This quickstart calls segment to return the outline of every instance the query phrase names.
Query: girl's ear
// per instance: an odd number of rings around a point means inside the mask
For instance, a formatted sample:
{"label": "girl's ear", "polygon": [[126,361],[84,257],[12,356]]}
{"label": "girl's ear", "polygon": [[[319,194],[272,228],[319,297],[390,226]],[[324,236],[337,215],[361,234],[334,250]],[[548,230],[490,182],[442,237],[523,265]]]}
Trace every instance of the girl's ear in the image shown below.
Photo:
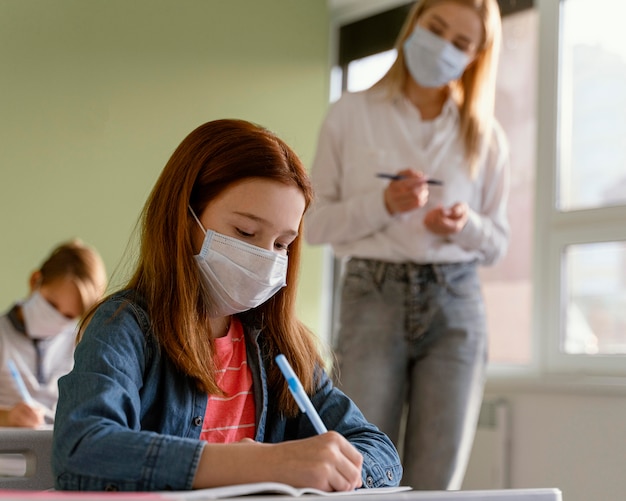
{"label": "girl's ear", "polygon": [[29,286],[31,294],[34,290],[35,290],[41,285],[42,279],[42,274],[40,270],[35,270],[31,275],[29,281]]}

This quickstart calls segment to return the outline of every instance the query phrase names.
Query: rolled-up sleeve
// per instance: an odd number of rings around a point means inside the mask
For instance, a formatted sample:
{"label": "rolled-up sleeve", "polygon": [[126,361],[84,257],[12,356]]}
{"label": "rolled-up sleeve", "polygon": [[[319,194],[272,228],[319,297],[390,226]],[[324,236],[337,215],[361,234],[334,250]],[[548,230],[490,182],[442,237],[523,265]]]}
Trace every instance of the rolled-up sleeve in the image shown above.
{"label": "rolled-up sleeve", "polygon": [[144,374],[151,368],[146,366],[153,356],[159,356],[155,344],[147,339],[130,308],[121,306],[121,302],[109,301],[100,306],[88,326],[75,352],[75,365],[72,371],[58,381],[60,394],[54,430],[52,465],[56,481],[56,488],[66,490],[183,490],[191,488],[203,446],[199,440],[144,430],[141,424],[146,409],[142,409],[142,394],[150,390],[144,383]]}

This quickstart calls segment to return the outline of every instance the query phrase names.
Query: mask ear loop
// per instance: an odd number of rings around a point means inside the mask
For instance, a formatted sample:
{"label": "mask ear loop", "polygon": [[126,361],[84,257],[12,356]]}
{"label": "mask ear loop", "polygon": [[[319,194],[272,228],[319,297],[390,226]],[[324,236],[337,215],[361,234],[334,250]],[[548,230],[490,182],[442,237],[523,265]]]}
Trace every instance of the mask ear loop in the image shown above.
{"label": "mask ear loop", "polygon": [[195,220],[205,234],[207,233],[207,231],[203,226],[199,219],[193,210],[190,205],[188,205],[188,209]]}

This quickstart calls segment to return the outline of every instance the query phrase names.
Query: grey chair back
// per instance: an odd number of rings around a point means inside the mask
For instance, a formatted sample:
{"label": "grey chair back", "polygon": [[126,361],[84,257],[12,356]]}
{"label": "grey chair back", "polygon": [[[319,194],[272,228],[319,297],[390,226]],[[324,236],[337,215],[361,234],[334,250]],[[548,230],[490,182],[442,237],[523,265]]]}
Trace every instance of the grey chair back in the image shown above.
{"label": "grey chair back", "polygon": [[0,428],[0,489],[39,490],[45,490],[54,488],[54,482],[51,467],[52,429]]}

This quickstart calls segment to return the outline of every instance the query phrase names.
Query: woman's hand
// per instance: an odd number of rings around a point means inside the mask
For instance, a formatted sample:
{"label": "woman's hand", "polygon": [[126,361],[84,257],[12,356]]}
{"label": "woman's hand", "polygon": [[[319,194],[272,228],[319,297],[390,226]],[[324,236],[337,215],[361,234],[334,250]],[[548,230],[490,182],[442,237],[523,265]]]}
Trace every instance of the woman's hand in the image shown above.
{"label": "woman's hand", "polygon": [[469,214],[469,209],[466,203],[457,203],[448,208],[439,206],[429,211],[424,218],[424,223],[427,229],[434,234],[443,235],[447,235],[460,232],[465,226],[467,222]]}
{"label": "woman's hand", "polygon": [[331,431],[310,438],[273,444],[259,443],[247,440],[232,444],[207,444],[204,448],[193,484],[193,488],[214,487],[224,485],[269,481],[285,483],[297,487],[311,487],[326,491],[349,491],[362,486],[361,473],[363,457],[341,434]]}
{"label": "woman's hand", "polygon": [[405,169],[397,173],[402,179],[391,181],[388,185],[384,192],[384,199],[387,210],[391,215],[408,211],[422,207],[427,203],[429,192],[428,185],[426,182],[427,178],[420,172],[409,169]]}

